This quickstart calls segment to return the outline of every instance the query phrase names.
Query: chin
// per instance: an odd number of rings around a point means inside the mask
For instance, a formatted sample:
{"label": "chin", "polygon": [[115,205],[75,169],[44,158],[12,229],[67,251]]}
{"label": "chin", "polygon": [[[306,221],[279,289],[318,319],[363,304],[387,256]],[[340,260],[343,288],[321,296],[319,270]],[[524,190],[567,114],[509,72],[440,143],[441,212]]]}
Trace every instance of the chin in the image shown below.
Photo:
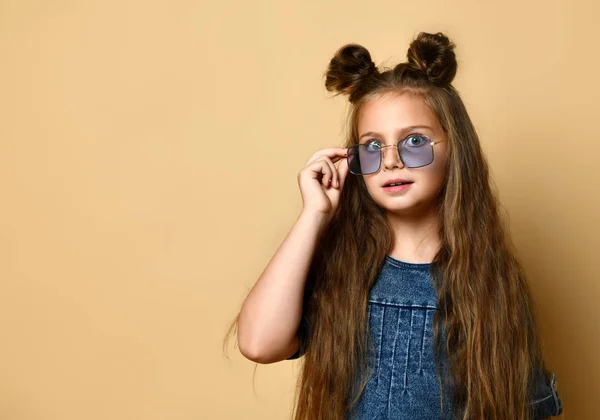
{"label": "chin", "polygon": [[415,211],[423,211],[423,208],[429,204],[433,204],[434,200],[432,199],[424,199],[421,197],[412,197],[408,195],[402,196],[393,197],[395,196],[384,197],[377,201],[377,204],[388,212],[400,214],[411,214]]}
{"label": "chin", "polygon": [[394,212],[403,212],[417,207],[418,203],[414,199],[405,197],[386,197],[376,203],[387,211]]}

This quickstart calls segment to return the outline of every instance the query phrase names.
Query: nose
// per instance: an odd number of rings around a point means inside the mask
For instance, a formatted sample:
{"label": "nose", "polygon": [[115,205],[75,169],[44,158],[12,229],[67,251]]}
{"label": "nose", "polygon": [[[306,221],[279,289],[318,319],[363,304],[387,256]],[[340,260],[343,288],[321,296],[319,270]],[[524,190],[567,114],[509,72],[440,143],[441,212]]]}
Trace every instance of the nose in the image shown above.
{"label": "nose", "polygon": [[399,151],[397,146],[391,145],[386,145],[388,146],[383,146],[381,151],[382,155],[382,165],[385,169],[390,170],[394,168],[394,167],[403,168],[404,165],[399,156]]}

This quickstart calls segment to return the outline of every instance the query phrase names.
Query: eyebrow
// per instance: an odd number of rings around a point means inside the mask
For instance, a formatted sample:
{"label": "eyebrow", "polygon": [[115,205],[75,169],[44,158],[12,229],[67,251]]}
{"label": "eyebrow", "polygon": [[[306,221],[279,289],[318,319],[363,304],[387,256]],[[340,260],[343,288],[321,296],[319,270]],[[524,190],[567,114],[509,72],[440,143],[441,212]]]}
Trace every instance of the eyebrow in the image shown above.
{"label": "eyebrow", "polygon": [[[433,131],[433,128],[429,126],[425,125],[415,125],[411,126],[408,126],[401,129],[397,131],[397,134],[403,134],[409,131],[419,128],[429,129],[429,130]],[[379,133],[370,131],[361,135],[358,140],[360,141],[363,137],[371,135],[374,136],[378,136],[382,137],[383,136]]]}

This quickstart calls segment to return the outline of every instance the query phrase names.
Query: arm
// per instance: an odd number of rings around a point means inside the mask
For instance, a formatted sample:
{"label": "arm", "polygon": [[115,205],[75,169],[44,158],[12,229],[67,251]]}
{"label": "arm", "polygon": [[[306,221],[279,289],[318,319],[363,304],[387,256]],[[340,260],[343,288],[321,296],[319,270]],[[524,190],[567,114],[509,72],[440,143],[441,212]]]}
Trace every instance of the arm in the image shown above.
{"label": "arm", "polygon": [[238,344],[240,351],[246,358],[259,363],[272,363],[284,360],[291,356],[299,349],[300,341],[296,334],[302,317],[302,305],[306,280],[319,237],[327,223],[327,218],[322,213],[303,211],[251,290],[243,303],[238,322]]}

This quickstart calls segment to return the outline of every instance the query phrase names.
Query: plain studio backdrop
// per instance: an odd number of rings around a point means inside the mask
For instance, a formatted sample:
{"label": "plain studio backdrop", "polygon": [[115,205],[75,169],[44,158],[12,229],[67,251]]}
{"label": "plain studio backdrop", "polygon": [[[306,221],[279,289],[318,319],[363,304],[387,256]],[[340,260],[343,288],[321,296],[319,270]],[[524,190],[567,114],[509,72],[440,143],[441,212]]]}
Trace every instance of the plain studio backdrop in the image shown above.
{"label": "plain studio backdrop", "polygon": [[366,45],[378,67],[405,61],[409,43],[418,32],[443,32],[457,44],[458,72],[454,84],[463,97],[489,160],[538,309],[538,321],[548,365],[556,372],[566,419],[597,419],[600,396],[600,330],[598,326],[600,225],[598,164],[600,153],[597,16],[600,8],[592,1],[326,1],[197,2],[193,1],[58,1],[4,0],[0,3],[0,191],[2,198],[0,249],[0,417],[4,420],[114,420],[287,419],[291,410],[298,360],[258,366],[244,358],[231,340],[227,359],[220,343],[244,298],[295,221],[302,204],[296,176],[315,149],[341,145],[347,100],[325,92],[322,74],[337,48],[352,41]]}

